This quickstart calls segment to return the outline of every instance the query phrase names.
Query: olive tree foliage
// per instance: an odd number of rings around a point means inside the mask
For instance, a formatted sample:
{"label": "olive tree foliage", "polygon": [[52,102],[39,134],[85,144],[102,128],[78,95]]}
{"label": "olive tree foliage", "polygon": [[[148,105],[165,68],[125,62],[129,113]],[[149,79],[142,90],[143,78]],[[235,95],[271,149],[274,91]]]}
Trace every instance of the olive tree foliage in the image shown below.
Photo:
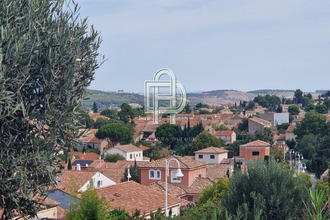
{"label": "olive tree foliage", "polygon": [[2,219],[13,219],[14,214],[35,216],[39,209],[41,195],[54,186],[58,176],[56,169],[59,163],[56,153],[64,143],[69,146],[73,143],[77,134],[79,113],[75,111],[81,104],[86,94],[86,90],[93,78],[95,71],[99,66],[97,50],[101,41],[98,32],[88,26],[87,19],[79,20],[79,8],[73,2],[71,10],[67,11],[62,8],[64,1],[32,0],[0,0],[0,162],[0,207],[3,211]]}

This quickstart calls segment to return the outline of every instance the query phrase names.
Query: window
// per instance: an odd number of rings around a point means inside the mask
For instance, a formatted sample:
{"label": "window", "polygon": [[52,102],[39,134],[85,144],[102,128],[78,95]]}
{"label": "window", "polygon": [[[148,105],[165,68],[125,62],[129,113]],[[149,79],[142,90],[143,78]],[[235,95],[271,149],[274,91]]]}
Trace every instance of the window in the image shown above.
{"label": "window", "polygon": [[155,179],[160,180],[161,178],[161,170],[149,170],[149,179]]}
{"label": "window", "polygon": [[203,155],[198,155],[199,160],[200,159],[203,159]]}
{"label": "window", "polygon": [[189,201],[193,202],[193,196],[189,196],[188,198],[188,202]]}
{"label": "window", "polygon": [[252,154],[252,156],[259,156],[259,152],[257,151],[253,151]]}
{"label": "window", "polygon": [[215,159],[215,155],[210,155],[210,159]]}
{"label": "window", "polygon": [[154,179],[155,177],[155,171],[154,170],[150,170],[149,173],[149,179]]}
{"label": "window", "polygon": [[103,181],[99,180],[97,182],[97,188],[101,187],[102,186],[102,182]]}
{"label": "window", "polygon": [[181,183],[181,179],[179,180],[176,176],[177,170],[172,170],[171,173],[171,182],[177,183]]}
{"label": "window", "polygon": [[132,154],[130,154],[130,159],[132,159]]}

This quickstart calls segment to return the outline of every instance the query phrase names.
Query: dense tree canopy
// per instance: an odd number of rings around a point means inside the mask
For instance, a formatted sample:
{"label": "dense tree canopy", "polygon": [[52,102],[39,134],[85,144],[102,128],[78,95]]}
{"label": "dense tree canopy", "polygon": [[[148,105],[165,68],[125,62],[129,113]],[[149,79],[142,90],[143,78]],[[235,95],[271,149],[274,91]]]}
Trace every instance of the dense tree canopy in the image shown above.
{"label": "dense tree canopy", "polygon": [[167,123],[164,124],[159,126],[156,131],[155,134],[156,138],[166,145],[169,146],[173,147],[178,141],[178,140],[181,136],[182,131],[181,130],[179,126]]}
{"label": "dense tree canopy", "polygon": [[95,136],[100,139],[105,139],[110,140],[110,141],[111,146],[114,146],[114,144],[119,142],[121,144],[129,144],[133,139],[133,135],[131,130],[126,126],[122,124],[118,123],[112,123],[101,127],[96,133]]}
{"label": "dense tree canopy", "polygon": [[293,115],[298,115],[300,111],[300,109],[298,105],[290,105],[288,108],[288,112]]}
{"label": "dense tree canopy", "polygon": [[300,218],[303,213],[302,211],[304,207],[303,201],[307,201],[308,199],[304,183],[298,179],[293,177],[291,173],[288,169],[283,169],[280,164],[273,159],[267,161],[254,161],[248,165],[247,171],[242,174],[241,172],[235,172],[233,176],[230,180],[230,184],[228,193],[224,193],[221,198],[221,204],[227,209],[229,213],[235,215],[239,209],[243,213],[247,214],[248,219],[254,219],[254,217],[261,214],[261,219],[281,219],[293,219]]}
{"label": "dense tree canopy", "polygon": [[191,144],[191,150],[192,152],[209,147],[213,146],[214,147],[219,147],[223,146],[222,141],[211,134],[207,131],[204,131],[198,135]]}
{"label": "dense tree canopy", "polygon": [[65,11],[62,7],[63,1],[27,0],[0,0],[0,30],[1,35],[0,46],[0,153],[1,160],[0,169],[1,176],[0,181],[0,208],[4,211],[2,217],[6,219],[14,218],[14,209],[17,214],[35,216],[38,210],[38,201],[37,197],[43,195],[50,187],[54,187],[57,177],[56,167],[58,163],[57,152],[63,144],[70,146],[74,145],[75,136],[78,132],[78,109],[86,95],[86,90],[94,76],[94,72],[98,67],[99,54],[97,53],[100,43],[99,34],[88,26],[87,20],[81,20],[78,15],[78,7]]}

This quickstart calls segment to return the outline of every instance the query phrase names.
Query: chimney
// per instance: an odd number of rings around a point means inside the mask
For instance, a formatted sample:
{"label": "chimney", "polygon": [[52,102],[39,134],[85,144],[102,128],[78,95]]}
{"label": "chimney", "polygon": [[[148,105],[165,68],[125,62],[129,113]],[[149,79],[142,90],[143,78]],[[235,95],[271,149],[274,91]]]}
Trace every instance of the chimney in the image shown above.
{"label": "chimney", "polygon": [[76,170],[79,171],[81,170],[80,165],[81,164],[77,164],[76,166]]}
{"label": "chimney", "polygon": [[88,167],[88,164],[86,164],[86,167]]}

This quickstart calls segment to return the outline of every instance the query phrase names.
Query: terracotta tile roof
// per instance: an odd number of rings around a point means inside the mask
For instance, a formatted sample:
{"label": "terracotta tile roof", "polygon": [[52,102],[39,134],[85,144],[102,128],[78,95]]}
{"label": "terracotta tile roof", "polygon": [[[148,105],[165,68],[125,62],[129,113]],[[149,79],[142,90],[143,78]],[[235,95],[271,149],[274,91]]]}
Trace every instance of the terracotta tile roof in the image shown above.
{"label": "terracotta tile roof", "polygon": [[[176,197],[180,197],[186,193],[184,189],[185,188],[180,188],[180,186],[169,183],[168,184],[168,191],[169,195],[172,195]],[[157,181],[147,185],[145,185],[149,188],[154,189],[161,190],[165,191],[166,185],[167,184],[163,181]]]}
{"label": "terracotta tile roof", "polygon": [[142,149],[138,147],[134,146],[136,145],[129,144],[127,145],[117,145],[113,148],[116,148],[125,152],[132,152],[141,151]]}
{"label": "terracotta tile roof", "polygon": [[103,115],[90,115],[90,118],[95,121],[99,118],[108,119],[109,119],[109,118]]}
{"label": "terracotta tile roof", "polygon": [[207,168],[206,176],[215,181],[216,180],[218,180],[220,178],[227,178],[227,171],[228,169],[230,173],[232,165],[226,164],[217,164],[215,165],[209,165]]}
{"label": "terracotta tile roof", "polygon": [[70,194],[72,194],[74,189],[73,190],[72,185],[74,182],[77,186],[78,190],[92,178],[96,173],[96,171],[77,171],[67,170],[60,176],[61,179],[62,180],[58,182],[56,188]]}
{"label": "terracotta tile roof", "polygon": [[[201,194],[205,188],[206,188],[213,185],[213,181],[209,178],[205,177],[196,177],[190,187],[181,187],[180,189],[180,186],[169,183],[168,184],[168,191],[169,195],[172,195],[179,198],[186,195],[187,194]],[[153,189],[155,189],[165,191],[166,183],[163,181],[156,181],[146,186]]]}
{"label": "terracotta tile roof", "polygon": [[271,124],[272,123],[268,121],[260,118],[248,118],[248,120],[249,120],[256,123],[260,124],[264,126],[270,126]]}
{"label": "terracotta tile roof", "polygon": [[[98,169],[97,170],[104,175],[110,179],[119,184],[124,177],[124,175],[125,169],[131,165],[135,165],[133,164],[136,162],[132,161],[121,160],[114,163],[115,162],[104,162],[102,166]],[[136,161],[138,167],[142,164],[147,163],[149,162],[140,161]]]}
{"label": "terracotta tile roof", "polygon": [[270,145],[270,144],[264,141],[258,140],[254,141],[248,143],[244,145],[240,145],[243,147],[247,147],[245,146],[250,147],[269,147]]}
{"label": "terracotta tile roof", "polygon": [[104,140],[97,139],[95,136],[95,133],[99,130],[97,129],[91,129],[89,130],[85,129],[81,129],[80,128],[79,133],[85,133],[86,131],[86,134],[85,134],[79,138],[80,141],[84,143],[100,143]]}
{"label": "terracotta tile roof", "polygon": [[246,114],[256,114],[256,111],[245,111]]}
{"label": "terracotta tile roof", "polygon": [[234,132],[235,131],[216,131],[215,136],[231,136]]}
{"label": "terracotta tile roof", "polygon": [[141,144],[138,146],[138,147],[142,149],[143,151],[151,149],[150,148],[145,146]]}
{"label": "terracotta tile roof", "polygon": [[289,125],[289,126],[286,131],[288,133],[292,133],[296,126],[292,125]]}
{"label": "terracotta tile roof", "polygon": [[285,142],[286,138],[286,135],[284,134],[279,134],[278,139],[277,137],[277,141],[283,141],[284,140]]}
{"label": "terracotta tile roof", "polygon": [[[110,203],[111,210],[116,207],[120,207],[126,209],[131,215],[136,209],[140,210],[140,213],[149,213],[155,211],[159,208],[164,208],[165,204],[165,195],[163,191],[156,189],[149,188],[133,181],[125,182],[119,184],[101,188],[97,189],[99,196],[104,196]],[[168,206],[174,206],[179,205],[180,199],[174,196],[168,195]]]}
{"label": "terracotta tile roof", "polygon": [[201,194],[205,188],[206,188],[213,185],[213,181],[209,178],[205,177],[196,177],[190,187],[183,189],[185,190],[187,194]]}
{"label": "terracotta tile roof", "polygon": [[222,159],[223,160],[219,163],[222,164],[230,164],[231,159],[229,158],[226,158]]}
{"label": "terracotta tile roof", "polygon": [[155,125],[153,124],[151,125],[146,125],[146,127],[141,131],[144,132],[155,132],[157,129],[159,125]]}
{"label": "terracotta tile roof", "polygon": [[[200,167],[204,167],[208,165],[207,163],[195,160],[190,157],[183,157],[175,155],[152,161],[148,163],[141,165],[140,168],[165,168],[165,159],[169,160],[172,158],[174,158],[178,160],[180,164],[180,168],[183,169],[191,169]],[[171,170],[173,167],[173,169],[178,168],[177,163],[173,161],[171,161],[170,166]]]}
{"label": "terracotta tile roof", "polygon": [[68,155],[73,156],[77,156],[80,158],[78,159],[93,160],[97,160],[100,156],[99,154],[92,152],[83,153],[81,152],[68,152]]}
{"label": "terracotta tile roof", "polygon": [[193,152],[196,153],[214,153],[212,154],[216,153],[219,154],[228,152],[228,150],[226,150],[223,148],[219,148],[211,146],[211,147],[206,148]]}

